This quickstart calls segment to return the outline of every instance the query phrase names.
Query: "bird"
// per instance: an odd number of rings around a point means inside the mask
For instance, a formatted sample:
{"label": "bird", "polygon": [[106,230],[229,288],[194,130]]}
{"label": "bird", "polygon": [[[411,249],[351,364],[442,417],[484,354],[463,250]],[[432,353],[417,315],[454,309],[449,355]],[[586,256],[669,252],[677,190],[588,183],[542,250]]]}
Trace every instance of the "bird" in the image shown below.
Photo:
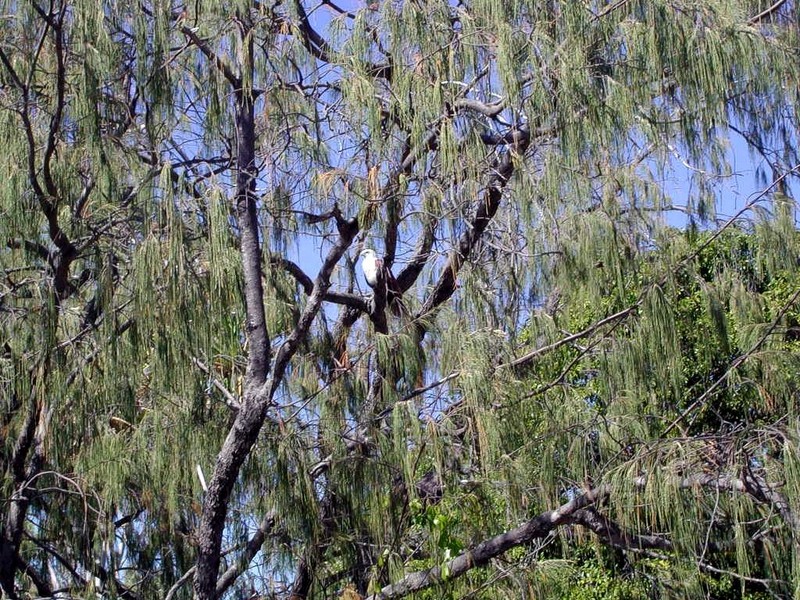
{"label": "bird", "polygon": [[366,282],[371,288],[377,292],[381,286],[385,286],[385,295],[387,303],[389,307],[395,315],[399,315],[403,307],[401,298],[402,292],[397,281],[391,272],[385,265],[383,259],[377,256],[376,252],[370,248],[366,248],[359,253],[362,260],[362,269]]}
{"label": "bird", "polygon": [[362,260],[362,270],[366,281],[369,286],[374,289],[378,286],[379,280],[381,276],[381,271],[384,267],[382,259],[378,257],[375,251],[370,248],[366,248],[361,251],[360,256]]}

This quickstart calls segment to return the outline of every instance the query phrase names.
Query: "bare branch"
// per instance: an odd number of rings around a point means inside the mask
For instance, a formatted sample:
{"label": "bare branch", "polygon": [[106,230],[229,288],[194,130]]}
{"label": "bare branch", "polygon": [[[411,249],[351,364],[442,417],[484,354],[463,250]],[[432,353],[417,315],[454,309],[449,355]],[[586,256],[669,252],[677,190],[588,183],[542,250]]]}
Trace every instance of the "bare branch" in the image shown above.
{"label": "bare branch", "polygon": [[252,560],[261,548],[267,535],[275,525],[275,513],[271,510],[263,518],[256,532],[248,541],[242,553],[232,566],[230,566],[220,578],[217,583],[216,590],[217,597],[221,597],[235,581],[248,567]]}
{"label": "bare branch", "polygon": [[281,268],[286,271],[294,277],[303,289],[306,295],[310,295],[313,291],[314,284],[312,279],[303,271],[301,267],[294,262],[282,256],[272,255],[269,259],[270,265]]}
{"label": "bare branch", "polygon": [[82,586],[86,584],[86,580],[84,578],[78,571],[76,566],[59,552],[50,545],[31,535],[26,532],[25,535],[32,543],[40,548],[45,552],[49,554],[68,571],[78,585]]}
{"label": "bare branch", "polygon": [[510,362],[499,367],[506,367],[517,368],[529,364],[532,360],[549,352],[576,341],[590,335],[606,324],[614,323],[631,315],[638,307],[641,303],[641,300],[635,304],[602,319],[598,321],[581,331],[563,338],[551,344],[536,349]]}
{"label": "bare branch", "polygon": [[503,110],[506,105],[506,101],[505,99],[488,104],[474,99],[463,98],[455,101],[455,107],[458,109],[467,109],[481,114],[488,117],[495,117]]}
{"label": "bare branch", "polygon": [[[576,512],[570,519],[573,524],[585,527],[597,535],[602,542],[622,550],[642,553],[646,556],[666,560],[676,560],[675,556],[652,552],[653,549],[671,553],[674,549],[672,542],[662,536],[652,535],[638,535],[623,530],[612,520],[598,512],[595,507],[588,507]],[[733,577],[747,583],[753,584],[763,587],[771,592],[771,586],[786,583],[782,581],[749,577],[733,571],[721,569],[700,560],[688,559],[705,572]]]}
{"label": "bare branch", "polygon": [[623,530],[613,521],[600,513],[593,507],[588,507],[574,513],[569,519],[571,523],[583,526],[589,529],[599,536],[604,542],[618,548],[626,550],[635,549],[657,549],[670,552],[674,547],[669,540],[661,536],[653,535],[644,535],[634,534]]}
{"label": "bare branch", "polygon": [[36,589],[39,596],[44,597],[52,597],[54,594],[53,588],[42,578],[37,570],[28,562],[19,557],[17,558],[19,569],[28,576]]}
{"label": "bare branch", "polygon": [[214,375],[210,368],[202,361],[196,357],[192,357],[192,363],[196,366],[208,376],[211,383],[223,396],[226,405],[233,411],[238,411],[240,407],[240,403],[230,390],[218,379]]}
{"label": "bare branch", "polygon": [[[303,289],[304,293],[309,296],[313,293],[314,287],[314,281],[294,262],[281,256],[271,256],[269,260],[271,265],[283,269],[292,275]],[[324,301],[351,307],[356,309],[364,313],[369,313],[369,304],[366,299],[361,296],[354,294],[342,292],[333,292],[327,291],[324,296]]]}
{"label": "bare branch", "polygon": [[444,581],[443,573],[447,574],[448,581],[462,576],[472,569],[485,565],[491,559],[501,555],[511,549],[545,536],[554,529],[568,522],[577,511],[592,505],[608,496],[608,488],[599,487],[577,496],[557,509],[545,512],[534,518],[517,528],[484,541],[472,549],[465,552],[444,565],[409,574],[399,581],[385,587],[377,593],[369,597],[368,600],[386,600],[402,597]]}
{"label": "bare branch", "polygon": [[406,401],[421,395],[444,384],[456,378],[462,374],[458,371],[455,371],[446,376],[427,385],[422,387],[416,388],[402,398],[402,401]]}
{"label": "bare branch", "polygon": [[176,581],[168,591],[163,600],[172,600],[180,589],[188,582],[190,581],[195,574],[196,570],[196,566],[192,566]]}
{"label": "bare branch", "polygon": [[[451,251],[447,262],[432,292],[423,305],[417,316],[424,316],[431,312],[452,296],[460,269],[469,256],[499,208],[503,190],[509,181],[514,171],[514,159],[523,155],[528,146],[530,135],[526,130],[519,130],[518,142],[506,153],[499,158],[490,178],[488,188],[480,202],[475,215],[460,238],[457,248]],[[420,325],[420,332],[424,337],[424,329]]]}
{"label": "bare branch", "polygon": [[742,479],[745,489],[749,494],[760,502],[768,504],[775,508],[782,519],[791,530],[795,539],[800,538],[800,521],[792,509],[790,504],[787,498],[772,486],[768,484],[764,478],[754,473],[749,464],[745,469]]}
{"label": "bare branch", "polygon": [[429,213],[424,218],[420,237],[413,257],[400,272],[396,278],[399,287],[402,292],[407,291],[417,279],[428,261],[435,238],[435,233],[438,220],[434,215]]}
{"label": "bare branch", "polygon": [[339,233],[339,238],[334,246],[328,253],[317,277],[307,303],[293,331],[279,349],[276,356],[274,365],[267,386],[270,399],[280,384],[289,361],[296,351],[299,344],[304,339],[307,332],[318,312],[331,284],[330,279],[334,268],[351,243],[359,229],[357,219],[345,220],[336,205],[334,207]]}
{"label": "bare branch", "polygon": [[770,6],[761,12],[748,19],[748,24],[752,25],[758,23],[766,18],[770,16],[781,8],[785,4],[786,0],[777,0],[774,4]]}
{"label": "bare branch", "polygon": [[[774,486],[769,484],[760,476],[754,473],[749,467],[745,467],[741,478],[724,475],[717,475],[705,473],[694,474],[679,480],[676,484],[682,489],[695,489],[701,487],[711,488],[715,490],[747,494],[759,503],[769,505],[775,508],[782,519],[795,535],[800,535],[800,520],[795,516],[787,499]],[[634,479],[634,484],[638,487],[644,487],[647,483],[647,477],[641,476]]]}
{"label": "bare branch", "polygon": [[224,76],[235,90],[240,90],[242,85],[241,78],[235,73],[227,62],[226,62],[213,51],[207,42],[199,37],[194,30],[184,25],[179,29],[208,59]]}
{"label": "bare branch", "polygon": [[315,57],[324,62],[329,63],[330,61],[331,48],[327,42],[311,25],[304,7],[301,0],[295,0],[293,4],[300,20],[299,27],[304,46]]}
{"label": "bare branch", "polygon": [[[308,51],[316,58],[326,63],[330,63],[332,55],[334,51],[329,44],[312,26],[301,0],[295,0],[293,4],[296,12],[299,18],[298,28],[301,35],[303,44]],[[393,70],[391,64],[369,64],[367,69],[370,75],[380,78],[387,79],[391,79]]]}

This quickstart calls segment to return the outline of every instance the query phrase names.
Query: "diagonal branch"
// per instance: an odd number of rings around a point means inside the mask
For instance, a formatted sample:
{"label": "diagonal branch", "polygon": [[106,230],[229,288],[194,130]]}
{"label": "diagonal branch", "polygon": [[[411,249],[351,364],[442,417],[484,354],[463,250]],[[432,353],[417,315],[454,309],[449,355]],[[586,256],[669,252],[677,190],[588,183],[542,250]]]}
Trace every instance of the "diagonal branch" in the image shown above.
{"label": "diagonal branch", "polygon": [[39,596],[42,597],[54,597],[54,591],[51,585],[43,579],[39,573],[32,564],[17,556],[17,561],[19,569],[30,579],[36,589]]}
{"label": "diagonal branch", "polygon": [[786,0],[777,0],[776,2],[761,12],[748,19],[747,24],[754,25],[767,18],[772,16],[776,12],[786,3]]}
{"label": "diagonal branch", "polygon": [[[289,362],[306,336],[321,307],[325,295],[331,284],[331,276],[336,265],[351,243],[359,229],[357,220],[344,218],[335,205],[333,211],[339,231],[339,238],[326,257],[314,284],[313,290],[293,330],[277,351],[269,376],[263,381],[263,372],[253,372],[254,362],[265,369],[267,355],[253,358],[257,348],[252,348],[241,407],[217,457],[213,475],[204,501],[200,525],[197,531],[198,556],[194,584],[196,597],[201,600],[216,600],[221,541],[231,495],[241,467],[253,448],[267,415],[267,411],[276,391],[281,384]],[[263,305],[257,305],[252,315],[250,292],[258,294],[257,300],[263,303],[260,257],[258,253],[257,222],[253,208],[253,221],[246,221],[246,227],[253,227],[251,245],[246,253],[243,240],[242,258],[245,262],[246,277],[256,276],[257,280],[249,280],[254,287],[246,290],[249,321],[255,318],[264,318]],[[266,337],[266,326],[264,322],[262,335]],[[268,344],[268,337],[260,341]],[[246,229],[242,226],[243,239]],[[248,331],[252,335],[258,332]]]}
{"label": "diagonal branch", "polygon": [[745,469],[742,480],[744,488],[749,494],[759,502],[773,506],[784,522],[790,529],[794,538],[800,540],[800,521],[794,512],[787,498],[771,486],[767,482],[764,478],[754,473],[749,464]]}
{"label": "diagonal branch", "polygon": [[[302,288],[305,294],[309,296],[313,293],[314,287],[314,282],[302,269],[299,265],[292,261],[283,257],[275,255],[270,257],[269,261],[271,265],[281,268],[291,274]],[[333,292],[329,291],[325,293],[323,300],[332,303],[350,307],[355,309],[362,313],[369,313],[370,309],[368,301],[359,295],[343,292]]]}
{"label": "diagonal branch", "polygon": [[[627,551],[642,553],[647,556],[663,560],[675,559],[675,555],[663,554],[661,552],[671,552],[675,549],[673,543],[663,537],[655,535],[643,535],[631,533],[624,530],[616,523],[607,517],[601,514],[593,506],[577,511],[570,519],[573,524],[585,527],[597,535],[603,543]],[[690,559],[697,567],[706,572],[733,577],[741,581],[763,587],[775,597],[781,597],[771,592],[771,587],[776,584],[786,584],[779,580],[762,579],[750,577],[734,571],[721,569],[700,560]],[[661,550],[657,554],[651,550]]]}
{"label": "diagonal branch", "polygon": [[536,358],[542,355],[590,335],[606,324],[614,323],[627,317],[637,309],[641,303],[641,299],[632,305],[624,309],[606,317],[594,323],[585,329],[574,334],[565,337],[551,344],[536,349],[501,366],[507,366],[513,368],[518,368],[526,365]]}
{"label": "diagonal branch", "polygon": [[17,73],[8,57],[0,47],[0,61],[8,73],[15,87],[20,91],[22,98],[22,106],[18,111],[23,124],[23,129],[26,137],[27,149],[27,154],[26,158],[28,175],[29,182],[36,197],[40,199],[44,198],[45,194],[38,180],[36,162],[36,149],[37,145],[35,139],[29,113],[30,94],[29,89],[22,81]]}
{"label": "diagonal branch", "polygon": [[330,63],[332,50],[326,40],[314,29],[302,4],[301,0],[295,0],[293,4],[299,19],[299,28],[302,38],[303,44],[310,53],[318,59],[326,63]]}
{"label": "diagonal branch", "polygon": [[197,35],[195,31],[184,25],[179,29],[207,58],[224,76],[235,90],[240,90],[242,86],[241,78],[236,74],[227,62],[226,62],[212,50],[208,43]]}
{"label": "diagonal branch", "polygon": [[[294,0],[293,5],[299,19],[298,29],[302,37],[302,42],[305,48],[316,58],[326,63],[330,63],[334,50],[330,45],[314,28],[311,24],[301,0]],[[368,64],[368,72],[374,77],[391,80],[393,70],[391,64]]]}
{"label": "diagonal branch", "polygon": [[[488,539],[443,565],[409,574],[397,582],[386,586],[366,600],[388,600],[402,597],[443,582],[463,576],[472,569],[480,567],[511,549],[545,536],[558,527],[565,525],[578,525],[588,528],[600,537],[604,543],[626,550],[659,550],[668,552],[673,550],[672,542],[662,536],[627,532],[610,519],[598,512],[594,506],[606,499],[610,493],[609,486],[600,486],[575,497],[557,509],[544,512],[515,529]],[[795,527],[796,523],[785,498],[762,479],[750,473],[741,479],[700,473],[680,480],[679,487],[686,489],[708,487],[723,491],[747,493],[761,502],[774,505],[789,526]],[[633,480],[636,487],[644,487],[648,481],[644,476]]]}
{"label": "diagonal branch", "polygon": [[222,394],[226,405],[234,412],[239,410],[240,406],[240,402],[234,395],[219,379],[215,377],[213,371],[203,361],[193,356],[190,361],[209,378],[209,382]]}
{"label": "diagonal branch", "polygon": [[499,556],[511,549],[545,536],[557,527],[569,523],[575,513],[608,497],[609,489],[601,486],[576,497],[555,510],[547,511],[528,521],[519,527],[507,532],[488,539],[443,565],[410,574],[394,584],[387,585],[377,593],[371,596],[366,600],[388,600],[405,596],[409,594],[432,586],[445,580],[445,573],[448,581],[462,576],[473,569],[487,564],[491,559]]}
{"label": "diagonal branch", "polygon": [[[516,132],[515,143],[496,163],[486,191],[473,218],[459,240],[457,248],[451,252],[447,262],[432,292],[418,313],[417,317],[427,315],[451,297],[456,288],[457,277],[462,265],[468,258],[499,208],[503,192],[514,171],[514,160],[525,153],[530,141],[530,132],[522,129]],[[420,324],[420,333],[424,336],[425,331]]]}
{"label": "diagonal branch", "polygon": [[248,541],[242,553],[235,563],[226,570],[217,582],[216,591],[217,597],[221,597],[244,571],[246,571],[250,563],[261,548],[268,533],[273,529],[276,519],[274,511],[270,511],[263,518],[256,532]]}
{"label": "diagonal branch", "polygon": [[357,219],[345,219],[337,206],[334,206],[333,213],[336,219],[339,234],[339,238],[326,257],[316,279],[311,293],[304,309],[293,331],[278,350],[269,380],[265,385],[268,390],[268,397],[272,398],[275,391],[281,383],[289,361],[306,335],[323,302],[331,284],[331,276],[336,265],[352,242],[359,229]]}
{"label": "diagonal branch", "polygon": [[425,216],[420,237],[412,258],[401,271],[396,278],[399,287],[402,293],[407,291],[417,279],[428,261],[435,238],[436,227],[439,222],[434,214],[429,213]]}
{"label": "diagonal branch", "polygon": [[656,549],[670,552],[673,548],[673,544],[667,539],[661,536],[636,534],[625,531],[616,523],[598,511],[595,507],[591,506],[577,511],[569,517],[569,522],[576,525],[580,525],[589,529],[600,537],[605,543],[624,550],[639,549]]}

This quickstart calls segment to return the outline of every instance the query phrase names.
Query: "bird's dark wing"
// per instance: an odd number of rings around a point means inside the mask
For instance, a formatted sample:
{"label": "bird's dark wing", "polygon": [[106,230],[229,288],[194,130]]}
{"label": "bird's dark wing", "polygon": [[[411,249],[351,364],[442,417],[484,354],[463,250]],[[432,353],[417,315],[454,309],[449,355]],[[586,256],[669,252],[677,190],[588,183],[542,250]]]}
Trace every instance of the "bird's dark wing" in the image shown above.
{"label": "bird's dark wing", "polygon": [[387,303],[390,309],[395,316],[399,316],[406,311],[402,299],[402,291],[396,279],[389,269],[382,269],[383,276],[386,282],[387,298]]}

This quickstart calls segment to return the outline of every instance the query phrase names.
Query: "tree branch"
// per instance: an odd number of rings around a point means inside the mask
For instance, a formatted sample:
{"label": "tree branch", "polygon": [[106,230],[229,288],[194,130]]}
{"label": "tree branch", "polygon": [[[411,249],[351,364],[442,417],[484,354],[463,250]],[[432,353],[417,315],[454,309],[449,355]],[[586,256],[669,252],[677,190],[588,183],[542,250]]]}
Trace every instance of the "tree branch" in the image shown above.
{"label": "tree branch", "polygon": [[[530,141],[530,133],[526,130],[518,130],[517,142],[497,161],[484,196],[479,205],[475,215],[460,238],[457,248],[452,251],[433,291],[426,300],[416,317],[421,317],[431,312],[451,297],[456,288],[456,281],[461,267],[469,256],[499,208],[503,190],[509,181],[514,171],[514,159],[524,154]],[[425,331],[420,324],[420,332],[423,337]]]}
{"label": "tree branch", "polygon": [[[298,29],[299,29],[304,47],[316,58],[326,63],[330,63],[332,55],[334,51],[327,42],[312,26],[301,0],[295,0],[293,4],[299,19]],[[391,80],[392,75],[392,66],[389,64],[368,64],[368,70],[369,74],[375,77]]]}
{"label": "tree branch", "polygon": [[[6,54],[0,48],[0,61],[8,73],[14,86],[20,91],[22,107],[17,111],[21,118],[27,146],[27,163],[28,179],[32,190],[48,223],[48,233],[58,252],[53,253],[48,259],[53,272],[56,300],[63,299],[70,291],[68,279],[70,266],[78,252],[59,225],[57,205],[58,199],[58,191],[51,174],[50,165],[57,143],[57,136],[65,103],[65,71],[62,33],[59,28],[54,28],[53,18],[47,18],[43,36],[51,27],[55,32],[56,62],[56,103],[50,123],[42,167],[42,175],[46,184],[44,190],[39,182],[36,154],[37,144],[29,114],[30,100],[30,86],[22,81]],[[62,9],[59,24],[63,19],[66,9],[66,3]],[[30,68],[35,70],[35,65]]]}
{"label": "tree branch", "polygon": [[256,532],[248,541],[242,553],[233,565],[227,569],[219,579],[216,586],[216,591],[217,597],[221,597],[242,573],[247,570],[250,563],[261,548],[267,535],[274,527],[276,518],[274,512],[270,511],[263,518]]}
{"label": "tree branch", "polygon": [[755,474],[748,464],[743,475],[742,480],[744,488],[751,496],[760,502],[773,506],[786,524],[790,528],[796,540],[800,536],[800,521],[794,513],[789,502],[786,497],[771,486],[761,477]]}
{"label": "tree branch", "polygon": [[229,64],[216,54],[207,43],[203,40],[189,27],[183,25],[180,29],[181,33],[189,39],[223,75],[229,82],[235,91],[240,91],[242,86],[241,78],[233,71]]}
{"label": "tree branch", "polygon": [[655,535],[646,535],[634,534],[623,530],[613,521],[600,513],[593,507],[588,507],[577,511],[568,518],[570,523],[586,527],[599,536],[605,543],[624,550],[639,549],[656,549],[664,551],[670,551],[674,548],[672,544],[667,538]]}
{"label": "tree branch", "polygon": [[[241,407],[220,451],[204,502],[200,525],[197,532],[198,548],[198,559],[194,585],[196,596],[202,600],[215,600],[217,576],[219,568],[221,540],[230,497],[241,467],[256,441],[265,419],[269,404],[282,381],[289,362],[307,333],[322,304],[325,295],[331,284],[330,278],[337,263],[349,246],[358,231],[358,224],[356,219],[346,220],[335,205],[333,210],[340,236],[337,242],[328,254],[316,279],[313,290],[299,319],[292,332],[277,351],[269,377],[261,385],[256,385],[263,375],[251,372],[254,361],[259,364],[264,357],[252,358],[258,348],[252,348],[246,377],[245,392]],[[258,299],[264,302],[261,284],[259,255],[242,251],[243,259],[253,261],[252,265],[245,264],[246,278],[249,267],[257,278]],[[254,227],[252,243],[258,250],[256,231]],[[263,304],[257,307],[257,316],[263,317]],[[258,224],[253,213],[253,220],[246,227],[253,227]],[[251,298],[247,292],[247,307],[250,314]],[[246,229],[242,226],[243,238]]]}
{"label": "tree branch", "polygon": [[[305,294],[310,296],[314,289],[314,281],[294,262],[281,256],[271,256],[269,260],[271,265],[281,268],[286,271],[294,277],[302,288]],[[350,293],[329,291],[325,293],[323,300],[332,303],[352,307],[363,313],[369,313],[370,309],[368,301],[362,296]]]}
{"label": "tree branch", "polygon": [[641,299],[638,302],[624,309],[606,317],[598,321],[581,331],[563,338],[551,344],[536,349],[522,356],[500,366],[505,367],[518,368],[526,365],[536,358],[546,353],[557,349],[564,345],[568,344],[583,338],[593,333],[598,329],[606,324],[613,323],[625,318],[635,311],[641,303]]}
{"label": "tree branch", "polygon": [[428,261],[435,238],[435,231],[439,221],[432,213],[428,213],[424,218],[421,235],[413,257],[400,272],[396,278],[401,292],[406,292],[413,284],[417,279]]}
{"label": "tree branch", "polygon": [[21,80],[15,70],[11,62],[0,47],[0,61],[6,69],[15,87],[17,87],[22,96],[22,107],[18,112],[23,123],[23,129],[25,133],[27,146],[27,163],[28,179],[35,196],[41,200],[45,197],[44,191],[41,187],[37,176],[36,159],[36,144],[33,132],[33,127],[30,121],[29,111],[29,89]]}
{"label": "tree branch", "polygon": [[32,479],[40,470],[43,462],[44,436],[48,415],[36,391],[36,382],[32,383],[31,408],[24,428],[17,440],[13,453],[11,468],[13,479],[13,495],[7,503],[4,523],[0,524],[0,586],[9,598],[16,598],[15,577],[18,564],[19,550],[24,531],[26,514],[35,490]]}
{"label": "tree branch", "polygon": [[439,566],[409,574],[399,581],[385,587],[377,593],[371,596],[366,600],[387,600],[402,597],[444,581],[443,572],[447,573],[448,581],[462,576],[472,569],[485,565],[493,558],[501,555],[511,549],[545,536],[554,529],[568,522],[577,511],[592,505],[608,496],[608,488],[600,487],[588,491],[574,498],[557,509],[545,512],[534,518],[517,528],[489,539],[449,561],[443,567]]}
{"label": "tree branch", "polygon": [[336,265],[351,243],[359,229],[357,219],[345,220],[337,206],[333,207],[339,233],[339,238],[326,257],[317,277],[306,305],[293,331],[278,350],[275,361],[269,380],[265,386],[269,390],[267,395],[271,398],[277,388],[280,384],[289,361],[296,351],[297,347],[305,337],[331,285],[330,278]]}
{"label": "tree branch", "polygon": [[238,411],[240,407],[240,403],[230,390],[228,390],[226,386],[214,376],[210,368],[202,361],[195,357],[192,357],[191,360],[194,365],[208,376],[211,383],[223,396],[225,400],[225,404],[233,411]]}
{"label": "tree branch", "polygon": [[496,116],[503,110],[506,105],[506,98],[489,104],[474,99],[462,98],[455,101],[455,108],[460,109],[467,109],[491,118]]}
{"label": "tree branch", "polygon": [[781,8],[781,6],[785,4],[786,0],[777,0],[774,4],[770,6],[761,12],[748,19],[748,24],[753,25],[757,23],[770,16]]}
{"label": "tree branch", "polygon": [[163,600],[172,600],[177,592],[195,575],[196,570],[196,566],[193,566],[186,571],[172,586],[167,592]]}
{"label": "tree branch", "polygon": [[[46,190],[52,198],[58,198],[59,194],[52,176],[51,167],[51,161],[56,148],[58,133],[60,129],[65,101],[66,72],[64,58],[63,21],[68,4],[64,2],[57,20],[51,18],[47,21],[54,33],[54,47],[56,59],[56,70],[55,74],[56,84],[56,105],[50,123],[42,164],[42,172]],[[56,239],[52,240],[58,245]]]}
{"label": "tree branch", "polygon": [[27,562],[20,557],[17,557],[17,564],[19,569],[26,574],[36,588],[38,596],[47,598],[52,597],[54,594],[53,588],[45,581],[29,562]]}
{"label": "tree branch", "polygon": [[[625,551],[641,552],[645,550],[644,555],[662,560],[673,560],[677,557],[653,552],[650,550],[659,550],[663,552],[670,552],[674,551],[674,545],[664,537],[653,535],[642,535],[634,534],[624,531],[612,520],[598,512],[595,507],[588,507],[577,512],[569,519],[573,524],[585,527],[597,535],[602,542]],[[782,581],[749,577],[733,571],[720,569],[700,560],[688,559],[702,570],[717,575],[725,575],[736,578],[744,582],[757,585],[764,588],[771,593],[771,586],[775,584],[786,584]]]}
{"label": "tree branch", "polygon": [[313,280],[303,271],[301,267],[294,262],[281,256],[273,255],[268,258],[271,266],[280,268],[286,271],[296,279],[298,283],[303,289],[306,295],[310,295],[313,292],[314,284]]}
{"label": "tree branch", "polygon": [[[371,596],[366,600],[388,600],[402,597],[445,581],[444,572],[448,581],[462,576],[472,569],[485,565],[490,560],[513,548],[545,536],[554,529],[565,524],[580,525],[590,529],[606,543],[625,550],[655,549],[670,552],[673,548],[672,542],[661,536],[635,534],[622,530],[616,523],[599,513],[593,506],[608,497],[610,491],[607,486],[600,486],[577,496],[557,509],[544,512],[517,528],[489,539],[460,555],[444,565],[409,574],[397,582],[384,587],[381,591]],[[787,501],[770,486],[752,475],[750,480],[704,474],[700,474],[680,480],[680,487],[688,489],[700,486],[752,494],[757,499],[775,506],[777,510],[788,509]],[[646,485],[646,478],[641,477],[634,480],[637,487]],[[791,526],[793,518],[786,522]]]}

